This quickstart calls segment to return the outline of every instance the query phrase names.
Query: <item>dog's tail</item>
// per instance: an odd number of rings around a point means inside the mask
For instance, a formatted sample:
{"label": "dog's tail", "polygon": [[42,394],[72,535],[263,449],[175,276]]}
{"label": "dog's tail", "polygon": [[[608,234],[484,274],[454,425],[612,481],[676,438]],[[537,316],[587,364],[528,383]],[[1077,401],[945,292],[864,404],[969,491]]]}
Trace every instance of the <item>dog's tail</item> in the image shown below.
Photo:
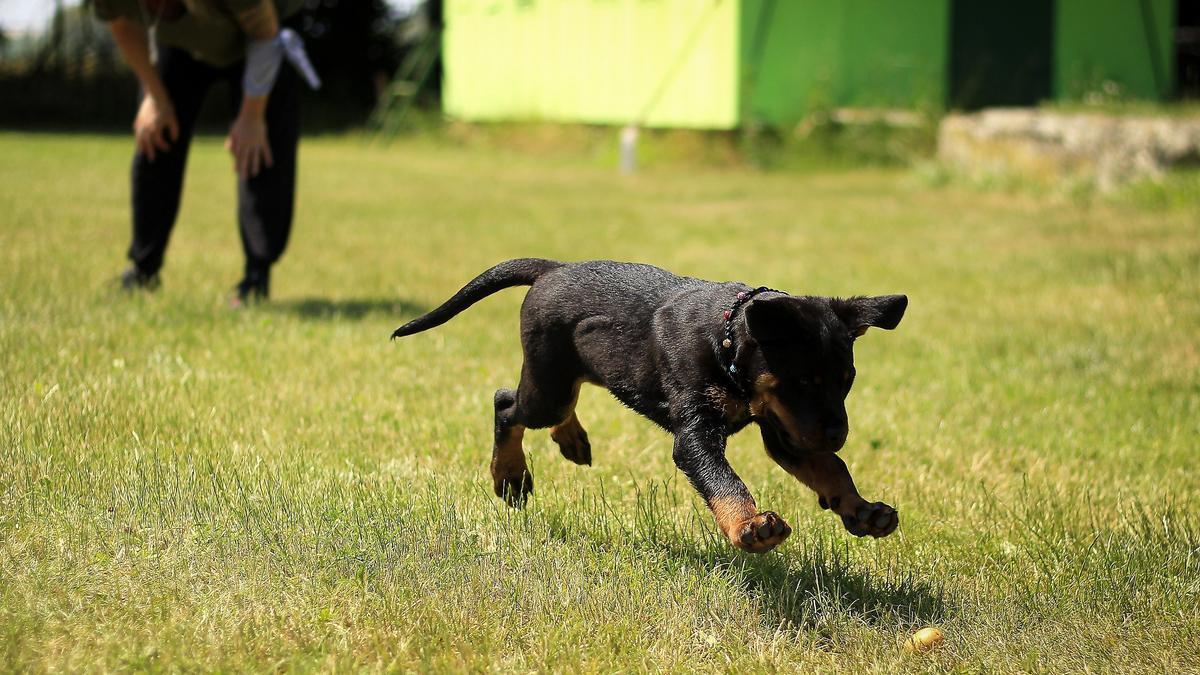
{"label": "dog's tail", "polygon": [[446,322],[478,301],[500,290],[514,286],[531,285],[539,278],[546,273],[563,266],[561,262],[535,258],[522,258],[505,261],[494,266],[482,273],[463,287],[453,296],[439,307],[407,323],[394,331],[392,339],[409,335],[433,328]]}

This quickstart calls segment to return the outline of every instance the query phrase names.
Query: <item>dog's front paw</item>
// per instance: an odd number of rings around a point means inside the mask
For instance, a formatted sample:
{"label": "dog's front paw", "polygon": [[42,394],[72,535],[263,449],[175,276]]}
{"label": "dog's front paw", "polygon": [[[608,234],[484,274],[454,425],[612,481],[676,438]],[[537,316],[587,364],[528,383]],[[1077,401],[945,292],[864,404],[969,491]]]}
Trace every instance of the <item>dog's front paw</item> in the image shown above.
{"label": "dog's front paw", "polygon": [[862,501],[851,510],[844,512],[839,512],[846,530],[855,536],[860,537],[869,535],[875,538],[885,537],[892,533],[897,528],[899,521],[898,513],[893,507],[881,502],[870,502]]}
{"label": "dog's front paw", "polygon": [[762,512],[744,522],[732,535],[731,540],[734,546],[745,551],[755,553],[765,553],[771,550],[784,541],[791,533],[791,527],[779,516],[773,512]]}
{"label": "dog's front paw", "polygon": [[523,471],[518,474],[511,476],[494,477],[494,490],[496,495],[501,498],[510,506],[514,508],[522,508],[533,491],[533,477],[528,471]]}

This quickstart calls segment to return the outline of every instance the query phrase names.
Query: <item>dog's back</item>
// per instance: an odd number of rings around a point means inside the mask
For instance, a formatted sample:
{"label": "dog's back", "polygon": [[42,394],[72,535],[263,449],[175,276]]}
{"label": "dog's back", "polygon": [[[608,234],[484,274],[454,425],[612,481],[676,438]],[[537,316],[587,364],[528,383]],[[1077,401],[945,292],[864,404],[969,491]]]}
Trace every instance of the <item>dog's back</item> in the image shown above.
{"label": "dog's back", "polygon": [[549,322],[575,324],[593,316],[607,316],[631,324],[643,323],[648,326],[655,311],[683,292],[713,285],[709,282],[677,275],[650,265],[600,260],[566,264],[540,277],[527,295],[522,310],[522,321]]}

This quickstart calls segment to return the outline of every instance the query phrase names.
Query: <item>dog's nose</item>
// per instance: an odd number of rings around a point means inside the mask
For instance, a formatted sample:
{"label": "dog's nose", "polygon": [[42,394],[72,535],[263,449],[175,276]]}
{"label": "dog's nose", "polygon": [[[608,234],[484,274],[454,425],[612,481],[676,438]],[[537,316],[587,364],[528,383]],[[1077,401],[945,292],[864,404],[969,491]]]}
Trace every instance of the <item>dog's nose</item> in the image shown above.
{"label": "dog's nose", "polygon": [[832,443],[836,443],[840,441],[844,438],[844,432],[842,429],[835,427],[829,427],[825,429],[826,440]]}

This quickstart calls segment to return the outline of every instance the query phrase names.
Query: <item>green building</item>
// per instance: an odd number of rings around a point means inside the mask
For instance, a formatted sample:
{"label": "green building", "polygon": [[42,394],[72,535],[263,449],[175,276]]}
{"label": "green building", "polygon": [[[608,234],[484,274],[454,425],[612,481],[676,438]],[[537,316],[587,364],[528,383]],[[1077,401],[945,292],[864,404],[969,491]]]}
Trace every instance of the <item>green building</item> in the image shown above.
{"label": "green building", "polygon": [[1155,101],[1172,98],[1177,90],[1175,31],[1181,18],[1173,0],[738,0],[445,0],[444,107],[450,115],[469,120],[530,120],[726,129],[747,123],[790,124],[819,107],[874,107],[936,109],[1035,104],[1041,101],[1076,99],[1098,90],[1108,96]]}

